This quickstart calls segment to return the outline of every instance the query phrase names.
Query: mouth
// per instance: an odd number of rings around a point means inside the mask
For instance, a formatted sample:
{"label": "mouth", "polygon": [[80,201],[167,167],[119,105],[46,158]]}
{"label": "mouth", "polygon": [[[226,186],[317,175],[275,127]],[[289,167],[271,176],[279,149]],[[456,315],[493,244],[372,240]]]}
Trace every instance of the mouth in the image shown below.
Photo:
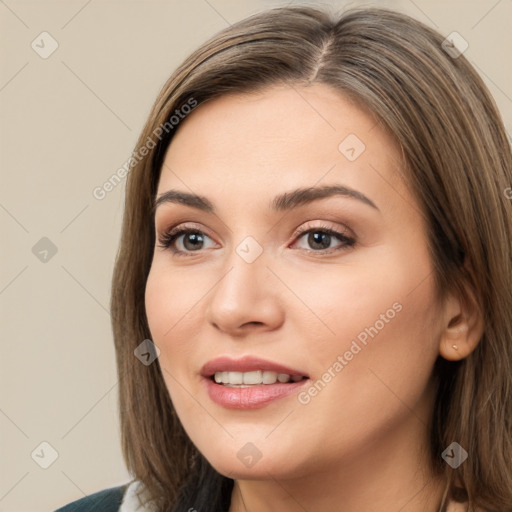
{"label": "mouth", "polygon": [[246,355],[244,358],[235,360],[227,357],[222,357],[211,361],[204,365],[201,372],[207,387],[208,394],[211,400],[221,406],[230,409],[253,409],[263,407],[276,400],[286,397],[304,385],[310,378],[308,374],[301,370],[293,369],[278,363]]}

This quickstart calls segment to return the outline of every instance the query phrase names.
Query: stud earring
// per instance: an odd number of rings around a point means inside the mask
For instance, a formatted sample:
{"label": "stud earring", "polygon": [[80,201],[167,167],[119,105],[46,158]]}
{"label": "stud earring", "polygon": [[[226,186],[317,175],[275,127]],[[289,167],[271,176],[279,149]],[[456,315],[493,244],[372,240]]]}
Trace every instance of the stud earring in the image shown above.
{"label": "stud earring", "polygon": [[452,346],[455,350],[459,350],[458,349],[457,345],[452,345]]}

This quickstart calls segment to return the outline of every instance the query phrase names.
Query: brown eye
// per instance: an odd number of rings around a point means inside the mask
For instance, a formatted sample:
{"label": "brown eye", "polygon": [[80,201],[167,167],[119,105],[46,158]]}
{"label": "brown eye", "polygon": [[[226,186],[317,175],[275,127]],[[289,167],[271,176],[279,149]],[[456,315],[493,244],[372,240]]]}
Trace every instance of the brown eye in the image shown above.
{"label": "brown eye", "polygon": [[[355,244],[355,240],[352,238],[347,236],[343,233],[339,232],[328,227],[317,227],[301,231],[296,237],[297,240],[305,239],[307,247],[302,247],[300,248],[314,252],[330,251],[328,252],[342,250]],[[337,247],[331,247],[331,243],[336,240],[340,242]]]}
{"label": "brown eye", "polygon": [[190,232],[183,235],[183,246],[186,248],[184,249],[193,251],[199,249],[201,249],[204,242],[203,234],[199,232]]}
{"label": "brown eye", "polygon": [[212,240],[206,234],[196,229],[191,229],[181,228],[176,230],[172,230],[164,234],[159,237],[159,246],[164,249],[170,249],[173,253],[187,255],[187,253],[198,252],[205,247],[204,246],[207,240]]}

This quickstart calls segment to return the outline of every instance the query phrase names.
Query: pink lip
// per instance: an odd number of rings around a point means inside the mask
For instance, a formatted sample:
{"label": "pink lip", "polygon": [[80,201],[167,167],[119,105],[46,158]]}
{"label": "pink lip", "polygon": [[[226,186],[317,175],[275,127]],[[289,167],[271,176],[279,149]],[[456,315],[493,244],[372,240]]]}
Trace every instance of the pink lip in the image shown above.
{"label": "pink lip", "polygon": [[221,384],[215,383],[212,379],[206,378],[204,380],[210,399],[216,403],[228,409],[254,409],[261,408],[278,399],[283,398],[296,391],[298,387],[302,387],[310,381],[306,379],[297,382],[268,384],[269,385],[256,385],[251,387],[243,388],[228,387]]}
{"label": "pink lip", "polygon": [[[276,363],[251,356],[246,356],[240,359],[235,360],[228,357],[221,357],[208,362],[203,367],[201,371],[210,399],[223,407],[231,409],[254,409],[263,407],[274,401],[287,396],[296,391],[308,381],[309,376],[304,372]],[[273,371],[290,375],[299,375],[308,378],[297,382],[279,383],[264,385],[257,385],[245,388],[229,387],[216,383],[211,377],[217,371],[232,371],[247,372],[256,370]]]}

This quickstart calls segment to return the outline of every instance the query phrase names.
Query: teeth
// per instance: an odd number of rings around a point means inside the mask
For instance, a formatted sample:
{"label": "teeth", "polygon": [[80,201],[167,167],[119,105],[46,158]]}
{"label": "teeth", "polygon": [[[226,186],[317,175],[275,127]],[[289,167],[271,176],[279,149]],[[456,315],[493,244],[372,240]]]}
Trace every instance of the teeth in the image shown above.
{"label": "teeth", "polygon": [[227,380],[229,383],[239,385],[245,383],[247,384],[249,382],[245,382],[244,376],[243,373],[239,372],[227,372]]}
{"label": "teeth", "polygon": [[257,370],[259,371],[242,372],[224,371],[215,373],[214,377],[215,383],[243,387],[254,385],[281,383],[287,383],[291,381],[296,382],[302,380],[302,376],[298,375],[291,376],[287,374],[279,373],[272,371],[267,371]]}
{"label": "teeth", "polygon": [[263,384],[273,384],[276,382],[277,378],[277,372],[269,371],[264,371],[263,374],[262,380]]}
{"label": "teeth", "polygon": [[[240,373],[240,376],[243,377],[243,382],[245,384],[250,384],[252,385],[257,384],[261,384],[263,380],[262,371],[251,371],[253,372],[248,372]],[[234,382],[230,379],[229,383],[232,384],[241,384],[242,382]],[[230,371],[230,378],[231,376],[232,375]],[[239,373],[237,372],[232,372],[235,373]]]}

